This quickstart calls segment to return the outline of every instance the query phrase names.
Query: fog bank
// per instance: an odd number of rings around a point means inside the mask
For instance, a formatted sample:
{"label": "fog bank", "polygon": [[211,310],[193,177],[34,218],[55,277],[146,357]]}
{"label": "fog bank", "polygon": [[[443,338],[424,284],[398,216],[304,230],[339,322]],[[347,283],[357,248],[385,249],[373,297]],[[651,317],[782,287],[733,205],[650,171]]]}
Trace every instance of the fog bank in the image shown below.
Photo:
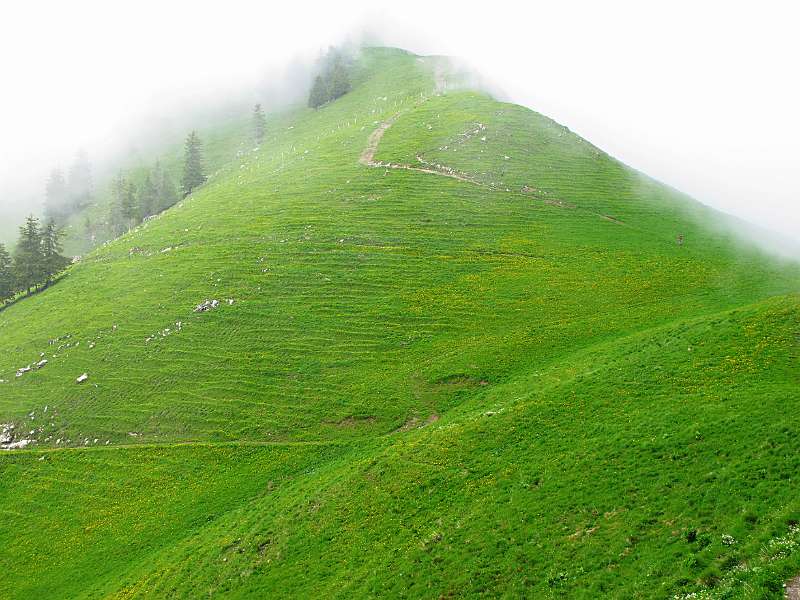
{"label": "fog bank", "polygon": [[98,166],[147,130],[177,135],[204,112],[248,105],[261,91],[276,101],[289,99],[302,82],[291,82],[292,66],[307,64],[325,47],[350,39],[400,46],[421,54],[447,54],[460,57],[514,101],[552,117],[626,163],[713,206],[800,241],[800,213],[794,175],[800,171],[800,155],[795,146],[800,133],[800,89],[793,74],[800,44],[793,30],[796,16],[791,5],[766,1],[753,8],[722,2],[674,2],[654,7],[635,2],[490,3],[476,13],[467,4],[408,2],[378,7],[368,2],[340,2],[333,5],[294,5],[279,8],[259,2],[102,2],[94,0],[71,4],[34,1],[6,6],[0,48],[4,61],[4,90],[0,98],[0,236],[26,212],[40,210],[45,174],[55,166],[66,167],[77,149],[84,148]]}

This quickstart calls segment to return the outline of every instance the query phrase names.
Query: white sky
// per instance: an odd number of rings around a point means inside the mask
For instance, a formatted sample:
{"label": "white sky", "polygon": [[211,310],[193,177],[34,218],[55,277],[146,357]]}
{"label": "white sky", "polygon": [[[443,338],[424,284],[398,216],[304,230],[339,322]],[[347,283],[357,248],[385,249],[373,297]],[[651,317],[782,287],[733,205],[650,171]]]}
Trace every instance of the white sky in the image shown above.
{"label": "white sky", "polygon": [[37,182],[56,163],[66,164],[81,145],[97,157],[141,114],[154,107],[257,83],[267,69],[283,67],[297,55],[314,56],[320,48],[370,29],[387,45],[397,45],[422,54],[447,54],[461,57],[515,100],[556,119],[623,161],[711,205],[800,239],[800,155],[799,12],[791,2],[625,1],[431,2],[374,2],[283,3],[228,0],[224,2],[169,0],[42,2],[4,2],[0,24],[0,221],[8,216],[8,205],[32,200],[10,192],[22,181]]}

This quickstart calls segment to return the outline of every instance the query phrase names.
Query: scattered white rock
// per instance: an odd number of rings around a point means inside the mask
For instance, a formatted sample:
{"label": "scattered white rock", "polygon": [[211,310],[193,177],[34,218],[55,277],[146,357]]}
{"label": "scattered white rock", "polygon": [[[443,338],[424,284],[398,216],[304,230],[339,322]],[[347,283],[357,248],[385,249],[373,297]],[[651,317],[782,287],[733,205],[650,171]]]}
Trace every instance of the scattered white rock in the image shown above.
{"label": "scattered white rock", "polygon": [[81,374],[76,380],[76,383],[82,383],[88,380],[88,374],[86,373]]}
{"label": "scattered white rock", "polygon": [[0,425],[0,445],[10,444],[13,440],[13,431],[15,426],[11,422],[6,424]]}
{"label": "scattered white rock", "polygon": [[42,359],[37,363],[36,364],[37,369],[40,369],[46,365],[47,365],[48,361],[46,359]]}
{"label": "scattered white rock", "polygon": [[35,440],[27,439],[23,439],[16,442],[14,442],[0,446],[0,448],[6,450],[23,449],[30,444],[35,443]]}
{"label": "scattered white rock", "polygon": [[194,312],[205,312],[218,307],[219,305],[219,301],[215,299],[211,300],[206,300],[195,307]]}

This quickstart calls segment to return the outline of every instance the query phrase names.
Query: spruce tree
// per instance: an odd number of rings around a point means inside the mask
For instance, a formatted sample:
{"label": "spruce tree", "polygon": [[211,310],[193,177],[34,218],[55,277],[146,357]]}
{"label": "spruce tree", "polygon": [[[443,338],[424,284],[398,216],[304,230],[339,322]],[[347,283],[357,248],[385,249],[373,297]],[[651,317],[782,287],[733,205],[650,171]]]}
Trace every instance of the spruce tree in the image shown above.
{"label": "spruce tree", "polygon": [[63,232],[57,228],[53,222],[48,222],[41,234],[41,245],[43,272],[46,287],[52,283],[53,277],[65,268],[69,263],[69,259],[62,255],[63,250],[61,239],[63,236]]}
{"label": "spruce tree", "polygon": [[174,205],[178,199],[178,193],[175,185],[167,172],[165,170],[162,174],[158,187],[158,194],[161,210],[164,210]]}
{"label": "spruce tree", "polygon": [[27,291],[29,295],[35,287],[43,281],[45,272],[42,249],[42,234],[39,222],[35,217],[29,216],[19,230],[20,236],[14,253],[14,274],[20,288]]}
{"label": "spruce tree", "polygon": [[319,60],[320,74],[316,76],[310,90],[308,103],[310,107],[317,108],[330,101],[337,99],[350,91],[351,87],[345,54],[334,48],[330,48],[325,56]]}
{"label": "spruce tree", "polygon": [[330,100],[335,100],[350,91],[350,82],[347,70],[340,55],[336,54],[333,59],[333,63],[330,69],[329,74],[328,92]]}
{"label": "spruce tree", "polygon": [[262,142],[265,135],[266,127],[266,117],[262,109],[261,104],[256,104],[253,111],[252,123],[253,135],[256,145],[260,145]]}
{"label": "spruce tree", "polygon": [[141,220],[159,212],[158,203],[159,205],[158,190],[151,174],[147,172],[141,185],[139,196],[139,216]]}
{"label": "spruce tree", "polygon": [[202,144],[199,137],[195,131],[192,131],[186,139],[185,148],[185,159],[182,183],[182,189],[183,197],[187,196],[195,189],[206,181],[206,177],[204,173],[202,150]]}
{"label": "spruce tree", "polygon": [[12,258],[3,244],[0,242],[0,305],[13,296],[16,289]]}
{"label": "spruce tree", "polygon": [[327,87],[323,79],[322,75],[318,75],[314,80],[309,96],[308,105],[312,108],[317,108],[323,105],[328,99],[328,94]]}
{"label": "spruce tree", "polygon": [[153,182],[157,190],[157,197],[156,212],[160,212],[174,205],[178,198],[176,188],[172,180],[166,171],[161,166],[159,161],[156,161],[153,171]]}
{"label": "spruce tree", "polygon": [[121,204],[121,213],[125,230],[128,231],[136,225],[139,214],[139,208],[136,185],[131,181],[127,181],[122,191]]}

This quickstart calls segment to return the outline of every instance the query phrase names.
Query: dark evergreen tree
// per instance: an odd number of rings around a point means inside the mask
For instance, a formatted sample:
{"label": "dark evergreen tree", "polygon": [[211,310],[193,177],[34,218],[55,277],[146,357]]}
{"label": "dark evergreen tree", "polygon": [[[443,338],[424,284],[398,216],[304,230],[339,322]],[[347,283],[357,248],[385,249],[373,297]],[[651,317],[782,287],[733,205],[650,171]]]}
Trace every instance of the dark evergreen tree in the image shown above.
{"label": "dark evergreen tree", "polygon": [[261,104],[256,104],[253,111],[252,122],[253,137],[256,145],[260,145],[262,143],[266,130],[266,117],[262,109]]}
{"label": "dark evergreen tree", "polygon": [[156,184],[153,180],[150,173],[147,171],[142,182],[139,193],[139,216],[141,220],[159,212],[158,203],[159,205],[158,190]]}
{"label": "dark evergreen tree", "polygon": [[158,194],[161,210],[164,210],[174,205],[178,199],[178,193],[175,185],[169,175],[165,170],[162,174],[158,187]]}
{"label": "dark evergreen tree", "polygon": [[185,160],[182,182],[182,189],[183,197],[187,196],[195,189],[206,181],[206,177],[204,173],[204,169],[202,151],[202,144],[199,137],[195,131],[192,131],[186,139],[185,148]]}
{"label": "dark evergreen tree", "polygon": [[161,166],[158,160],[154,166],[152,179],[157,190],[157,199],[156,212],[160,212],[172,206],[178,201],[178,196],[175,185],[166,171]]}
{"label": "dark evergreen tree", "polygon": [[334,48],[330,48],[328,52],[319,62],[320,73],[315,78],[310,91],[308,105],[313,108],[317,108],[330,101],[337,99],[350,91],[351,87],[349,76],[347,58],[342,52]]}
{"label": "dark evergreen tree", "polygon": [[350,91],[350,84],[348,72],[345,66],[343,57],[337,53],[333,58],[328,75],[328,95],[331,100],[335,100]]}
{"label": "dark evergreen tree", "polygon": [[37,285],[45,279],[45,272],[42,248],[42,234],[39,222],[35,217],[29,216],[19,230],[20,236],[14,253],[14,272],[16,280],[20,289],[25,290],[30,294]]}
{"label": "dark evergreen tree", "polygon": [[13,267],[13,262],[11,257],[4,245],[0,242],[0,305],[13,296],[16,290],[16,285]]}
{"label": "dark evergreen tree", "polygon": [[321,75],[317,75],[313,83],[309,96],[308,105],[312,108],[317,108],[323,105],[328,99],[327,87]]}
{"label": "dark evergreen tree", "polygon": [[47,181],[45,191],[45,214],[47,219],[62,222],[68,217],[68,194],[66,182],[61,169],[53,169],[50,174]]}
{"label": "dark evergreen tree", "polygon": [[63,232],[57,228],[53,222],[48,222],[41,234],[41,250],[43,271],[45,287],[49,286],[52,282],[54,276],[64,269],[70,263],[69,259],[62,255],[63,250],[61,239],[63,236]]}
{"label": "dark evergreen tree", "polygon": [[81,149],[77,154],[69,172],[68,188],[68,210],[73,213],[89,205],[91,201],[92,191],[92,184],[91,169],[87,153]]}
{"label": "dark evergreen tree", "polygon": [[123,219],[124,230],[128,231],[136,225],[140,212],[136,186],[132,181],[127,180],[122,191],[121,206],[121,215]]}

